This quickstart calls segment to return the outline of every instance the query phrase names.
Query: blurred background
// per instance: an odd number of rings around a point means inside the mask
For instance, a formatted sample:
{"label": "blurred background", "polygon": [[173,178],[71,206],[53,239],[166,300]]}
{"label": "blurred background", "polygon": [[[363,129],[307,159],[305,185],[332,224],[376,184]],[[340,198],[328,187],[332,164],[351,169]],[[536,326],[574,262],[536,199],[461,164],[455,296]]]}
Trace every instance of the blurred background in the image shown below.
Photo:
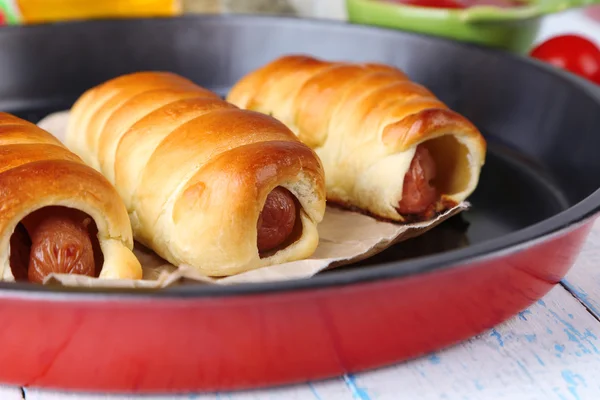
{"label": "blurred background", "polygon": [[0,0],[0,25],[14,25],[48,23],[71,20],[107,18],[146,17],[168,17],[190,14],[265,14],[347,21],[360,24],[375,25],[433,35],[469,42],[532,56],[585,77],[600,85],[600,0],[101,0]]}

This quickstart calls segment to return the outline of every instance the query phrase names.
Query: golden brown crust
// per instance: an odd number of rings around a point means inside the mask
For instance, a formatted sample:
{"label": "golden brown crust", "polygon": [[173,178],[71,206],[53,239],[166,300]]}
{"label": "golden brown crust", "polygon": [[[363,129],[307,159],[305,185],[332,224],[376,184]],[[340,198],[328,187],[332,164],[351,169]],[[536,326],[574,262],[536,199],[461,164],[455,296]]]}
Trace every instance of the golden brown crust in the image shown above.
{"label": "golden brown crust", "polygon": [[145,166],[160,142],[178,128],[190,122],[204,114],[229,107],[234,108],[234,106],[224,102],[217,98],[207,97],[192,97],[174,101],[153,111],[149,110],[132,126],[123,133],[120,139],[116,138],[117,144],[112,154],[107,153],[102,155],[109,161],[103,169],[104,175],[111,179],[111,173],[114,173],[114,183],[126,204],[132,204],[134,194],[143,172]]}
{"label": "golden brown crust", "polygon": [[[131,251],[133,247],[132,233],[125,208],[116,191],[103,176],[89,167],[77,156],[68,150],[54,137],[35,125],[5,113],[0,113],[0,202],[3,210],[0,214],[0,234],[2,250],[2,279],[11,280],[12,276],[8,260],[10,237],[19,222],[34,211],[49,206],[63,206],[80,210],[94,219],[98,229],[98,239],[103,250],[105,261],[100,274],[101,278],[107,277],[140,279],[142,271],[139,263]],[[108,251],[109,247],[116,250]]]}
{"label": "golden brown crust", "polygon": [[[269,64],[258,70],[253,74],[247,75],[239,81],[229,94],[238,99],[239,103],[243,104],[242,108],[255,109],[260,110],[260,103],[255,103],[259,98],[252,95],[254,89],[258,83],[266,88],[272,83],[276,83],[287,77],[296,73],[306,71],[305,75],[307,79],[314,73],[323,68],[327,68],[327,64],[318,60],[306,56],[298,55],[294,55],[281,58],[270,64]],[[297,81],[299,86],[304,80],[302,75],[293,77],[296,79],[290,80],[290,85]]]}
{"label": "golden brown crust", "polygon": [[25,144],[18,144],[0,145],[0,173],[17,167],[24,164],[34,163],[38,161],[57,160],[63,160],[77,162],[81,162],[80,158],[64,147],[51,144],[27,143]]}
{"label": "golden brown crust", "polygon": [[[91,89],[81,97],[73,108],[67,135],[67,144],[77,153],[97,167],[116,187],[127,207],[136,239],[175,265],[188,264],[211,276],[225,276],[272,264],[305,258],[313,253],[318,242],[316,226],[322,219],[325,208],[324,178],[321,164],[314,151],[301,143],[287,127],[275,119],[257,112],[242,110],[220,99],[217,95],[178,77],[139,73],[123,76]],[[268,257],[260,257],[257,248],[257,220],[268,195],[277,185],[286,188],[296,197],[302,208],[300,215],[303,231],[298,240]]]}
{"label": "golden brown crust", "polygon": [[0,125],[0,146],[15,144],[45,144],[62,146],[61,142],[54,137],[47,134],[47,132],[42,131],[36,126],[32,124],[25,124],[21,122],[19,123],[14,123],[12,119],[11,119],[5,124]]}
{"label": "golden brown crust", "polygon": [[[96,169],[100,169],[96,157],[86,158],[88,153],[96,153],[100,144],[100,136],[105,127],[107,120],[114,111],[122,106],[124,102],[144,92],[163,89],[184,90],[201,90],[190,81],[178,75],[166,72],[138,72],[135,76],[127,78],[122,76],[114,79],[110,84],[106,83],[84,93],[75,103],[72,108],[75,119],[71,120],[69,130],[79,127],[85,126],[86,131],[76,137],[80,140],[72,142],[71,146],[74,151],[85,154],[84,161]],[[203,90],[205,95],[209,96],[210,92]],[[78,120],[81,115],[83,121]]]}
{"label": "golden brown crust", "polygon": [[[398,121],[385,127],[382,134],[382,141],[389,147],[401,152],[416,145],[441,134],[445,134],[449,131],[454,132],[454,135],[467,137],[475,142],[477,147],[482,150],[477,156],[484,156],[487,145],[485,141],[475,126],[463,117],[452,110],[439,108],[429,108],[423,109],[420,104],[415,109],[421,109],[417,111],[410,110],[405,117]],[[483,158],[478,162],[483,163]]]}
{"label": "golden brown crust", "polygon": [[402,197],[403,179],[409,168],[417,146],[423,144],[433,156],[434,160],[445,168],[436,179],[442,193],[435,210],[464,200],[475,190],[485,158],[486,146],[484,138],[473,124],[461,115],[452,111],[427,88],[409,80],[402,71],[394,67],[376,63],[329,62],[306,56],[291,55],[282,57],[243,77],[230,91],[227,100],[240,107],[270,114],[290,127],[300,140],[315,150],[322,160],[326,176],[328,200],[349,205],[379,217],[399,221],[413,220],[414,216],[400,215],[396,209]]}
{"label": "golden brown crust", "polygon": [[123,131],[132,127],[139,119],[148,114],[148,110],[158,109],[175,101],[190,98],[207,96],[206,90],[192,87],[183,89],[174,88],[160,89],[142,92],[141,94],[130,97],[119,107],[110,116],[106,121],[103,132],[98,141],[98,157],[101,169],[106,170],[109,174],[109,179],[112,179],[114,173],[109,166],[114,163],[114,159],[108,155],[115,155],[115,150],[119,144],[119,140],[123,135]]}

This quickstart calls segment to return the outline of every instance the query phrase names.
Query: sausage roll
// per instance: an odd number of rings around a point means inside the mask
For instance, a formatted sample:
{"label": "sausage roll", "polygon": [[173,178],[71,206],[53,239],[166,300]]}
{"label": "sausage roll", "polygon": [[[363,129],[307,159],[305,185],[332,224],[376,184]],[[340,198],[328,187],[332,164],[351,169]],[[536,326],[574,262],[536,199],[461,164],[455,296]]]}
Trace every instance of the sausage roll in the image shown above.
{"label": "sausage roll", "polygon": [[226,276],[265,266],[306,258],[314,252],[318,243],[317,225],[323,218],[326,200],[323,168],[314,151],[299,141],[287,127],[270,116],[237,108],[211,92],[178,75],[164,72],[138,72],[113,79],[89,90],[78,99],[71,111],[66,141],[68,146],[113,183],[124,201],[130,217],[135,238],[174,265],[189,265],[209,276]]}
{"label": "sausage roll", "polygon": [[15,280],[41,283],[49,273],[78,274],[109,279],[139,279],[143,276],[140,264],[132,252],[133,246],[133,236],[125,206],[113,186],[99,173],[83,163],[81,159],[70,151],[55,137],[33,124],[6,113],[0,113],[0,203],[2,207],[0,214],[0,249],[3,280]]}
{"label": "sausage roll", "polygon": [[424,87],[413,82],[399,69],[385,65],[329,62],[302,55],[291,55],[282,57],[243,77],[230,91],[226,100],[240,107],[271,115],[284,123],[306,144],[317,152],[325,168],[327,201],[359,210],[383,219],[404,222],[428,219],[466,199],[476,188],[485,158],[486,142],[476,127],[462,116],[452,111]]}

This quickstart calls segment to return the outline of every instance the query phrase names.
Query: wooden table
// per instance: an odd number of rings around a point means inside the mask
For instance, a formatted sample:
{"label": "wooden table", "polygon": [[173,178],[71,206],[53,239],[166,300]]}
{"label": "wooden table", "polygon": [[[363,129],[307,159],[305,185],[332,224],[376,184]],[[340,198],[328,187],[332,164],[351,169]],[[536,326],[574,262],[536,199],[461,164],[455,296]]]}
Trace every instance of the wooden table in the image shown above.
{"label": "wooden table", "polygon": [[[405,399],[426,400],[453,399],[462,400],[502,399],[519,400],[600,400],[600,220],[598,220],[576,264],[561,285],[557,286],[541,300],[509,321],[464,343],[414,361],[354,376],[348,375],[337,379],[271,390],[236,393],[222,393],[180,396],[142,397],[148,400],[175,399],[222,400],[388,400]],[[0,400],[44,400],[141,399],[134,396],[79,395],[27,389],[0,387]]]}

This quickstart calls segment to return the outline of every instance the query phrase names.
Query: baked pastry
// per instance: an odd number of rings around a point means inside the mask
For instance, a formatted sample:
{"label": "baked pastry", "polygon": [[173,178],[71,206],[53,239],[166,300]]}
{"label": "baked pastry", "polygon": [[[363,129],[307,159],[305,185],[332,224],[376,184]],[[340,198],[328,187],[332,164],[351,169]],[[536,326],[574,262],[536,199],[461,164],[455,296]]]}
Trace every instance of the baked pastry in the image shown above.
{"label": "baked pastry", "polygon": [[325,209],[324,177],[320,160],[309,147],[301,143],[289,129],[273,118],[260,113],[240,109],[226,102],[213,93],[176,74],[161,72],[138,72],[113,79],[89,90],[80,97],[72,108],[66,138],[67,145],[88,163],[101,172],[115,185],[127,207],[136,239],[173,264],[192,266],[207,276],[227,276],[261,267],[305,258],[311,255],[318,245],[317,224],[322,220]]}
{"label": "baked pastry", "polygon": [[140,264],[132,252],[133,246],[132,232],[125,206],[113,186],[99,173],[88,166],[52,135],[33,124],[6,113],[0,113],[0,202],[2,209],[0,215],[1,255],[2,279],[36,282],[40,284],[49,273],[78,274],[108,279],[139,279],[143,276]]}
{"label": "baked pastry", "polygon": [[321,159],[325,170],[327,198],[329,202],[356,209],[383,219],[403,222],[429,219],[465,200],[476,189],[486,153],[486,142],[476,127],[464,117],[451,110],[424,87],[411,81],[402,71],[391,66],[373,63],[353,63],[329,62],[302,55],[290,55],[279,58],[247,75],[237,82],[227,96],[228,101],[240,107],[271,115],[284,123],[306,144],[313,148]]}

